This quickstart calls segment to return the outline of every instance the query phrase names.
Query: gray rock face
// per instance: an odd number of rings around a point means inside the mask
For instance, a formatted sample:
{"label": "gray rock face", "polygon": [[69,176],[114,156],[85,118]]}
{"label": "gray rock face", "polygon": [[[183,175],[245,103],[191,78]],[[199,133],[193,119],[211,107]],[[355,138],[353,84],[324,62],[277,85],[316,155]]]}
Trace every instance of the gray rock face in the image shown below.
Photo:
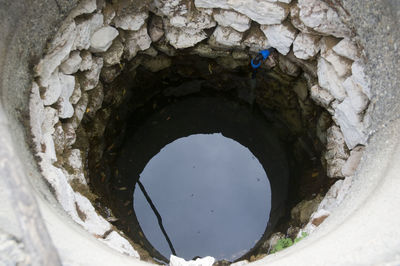
{"label": "gray rock face", "polygon": [[106,26],[101,28],[95,32],[91,38],[90,43],[90,50],[93,52],[103,52],[107,51],[110,46],[111,46],[114,39],[119,35],[118,31],[114,28],[110,26]]}
{"label": "gray rock face", "polygon": [[150,22],[149,29],[149,35],[151,39],[152,42],[156,42],[161,39],[164,34],[163,26],[163,22],[161,17],[157,16],[153,16]]}
{"label": "gray rock face", "polygon": [[259,27],[264,33],[268,40],[271,46],[277,49],[281,54],[286,55],[290,52],[290,48],[296,36],[297,32],[296,30],[291,24],[287,23],[283,23],[283,24],[264,26]]}

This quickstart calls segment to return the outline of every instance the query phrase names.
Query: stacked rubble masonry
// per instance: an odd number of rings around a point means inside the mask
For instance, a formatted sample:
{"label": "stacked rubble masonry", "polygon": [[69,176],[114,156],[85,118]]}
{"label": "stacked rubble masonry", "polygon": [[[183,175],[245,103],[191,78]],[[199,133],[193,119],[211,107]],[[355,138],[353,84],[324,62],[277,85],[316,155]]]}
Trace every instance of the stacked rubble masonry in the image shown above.
{"label": "stacked rubble masonry", "polygon": [[[179,49],[192,48],[191,53],[210,58],[243,60],[241,55],[272,47],[280,53],[279,68],[289,75],[303,75],[308,84],[308,91],[299,95],[299,102],[309,98],[329,112],[335,124],[319,135],[326,146],[327,175],[331,177],[344,179],[336,182],[316,209],[303,231],[310,232],[319,225],[317,221],[325,218],[338,206],[348,190],[368,139],[368,107],[372,96],[364,68],[361,49],[356,45],[354,33],[343,23],[333,8],[321,0],[236,0],[150,0],[141,4],[133,4],[129,1],[116,1],[112,4],[94,0],[82,0],[63,23],[55,37],[48,45],[46,54],[35,68],[35,79],[32,84],[30,99],[30,126],[36,155],[43,175],[53,189],[59,202],[72,219],[109,246],[129,255],[138,257],[139,255],[121,232],[117,232],[110,223],[96,212],[90,200],[90,194],[73,191],[74,184],[87,186],[88,181],[85,175],[85,164],[82,160],[86,151],[71,148],[76,141],[78,127],[85,116],[93,117],[101,109],[104,96],[103,84],[112,82],[122,71],[125,66],[122,62],[132,60],[140,52],[154,57],[150,61],[138,63],[155,72],[171,65],[169,58]],[[107,114],[102,119],[107,120]]]}

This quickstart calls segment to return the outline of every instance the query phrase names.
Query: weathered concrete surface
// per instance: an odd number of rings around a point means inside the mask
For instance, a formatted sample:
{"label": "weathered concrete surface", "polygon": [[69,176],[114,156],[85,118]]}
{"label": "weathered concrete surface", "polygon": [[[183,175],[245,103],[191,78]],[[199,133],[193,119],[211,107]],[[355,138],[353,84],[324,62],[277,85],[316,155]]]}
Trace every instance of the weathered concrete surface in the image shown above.
{"label": "weathered concrete surface", "polygon": [[[342,265],[384,263],[399,264],[400,231],[394,226],[400,223],[400,201],[396,188],[400,187],[398,175],[399,171],[400,148],[398,143],[400,128],[398,117],[400,113],[400,97],[398,72],[399,58],[398,53],[399,33],[398,24],[400,8],[395,0],[377,1],[370,0],[364,1],[348,0],[343,3],[344,7],[349,10],[352,17],[350,24],[356,28],[368,59],[367,74],[371,77],[372,101],[372,108],[370,132],[372,136],[360,169],[354,179],[350,195],[343,203],[342,207],[328,218],[314,234],[294,247],[259,261],[254,264],[263,264],[269,262],[276,265],[318,265],[329,264]],[[0,162],[24,180],[30,180],[34,188],[19,183],[19,190],[34,193],[38,199],[49,233],[64,263],[78,263],[86,265],[135,264],[138,260],[129,259],[110,250],[68,220],[61,210],[39,175],[27,145],[23,121],[26,115],[32,67],[42,55],[46,40],[53,34],[59,22],[75,1],[44,1],[1,0],[0,5],[0,88],[1,101],[4,112],[0,109],[2,120],[0,131],[11,136],[1,143],[2,147],[10,147],[17,159],[10,160],[9,153],[0,157]],[[15,234],[13,229],[6,224],[1,224],[1,229],[11,234]],[[9,178],[14,176],[1,172],[1,178]],[[11,214],[10,219],[15,220]]]}

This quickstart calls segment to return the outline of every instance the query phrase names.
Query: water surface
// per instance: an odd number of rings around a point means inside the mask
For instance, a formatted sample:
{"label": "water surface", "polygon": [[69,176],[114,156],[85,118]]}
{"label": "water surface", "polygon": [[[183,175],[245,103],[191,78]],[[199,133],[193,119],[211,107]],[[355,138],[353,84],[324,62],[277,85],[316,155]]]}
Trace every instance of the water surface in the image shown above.
{"label": "water surface", "polygon": [[[182,257],[188,260],[198,256],[202,257],[209,255],[219,260],[224,259],[231,261],[238,258],[248,251],[260,239],[266,228],[271,207],[271,194],[270,185],[266,174],[261,164],[248,149],[234,140],[225,137],[219,133],[213,134],[197,134],[178,139],[167,145],[149,161],[140,176],[140,180],[160,215],[165,229],[178,256]],[[156,215],[137,184],[134,191],[134,209],[140,225],[147,239],[166,258],[170,258],[171,250],[161,230]]]}

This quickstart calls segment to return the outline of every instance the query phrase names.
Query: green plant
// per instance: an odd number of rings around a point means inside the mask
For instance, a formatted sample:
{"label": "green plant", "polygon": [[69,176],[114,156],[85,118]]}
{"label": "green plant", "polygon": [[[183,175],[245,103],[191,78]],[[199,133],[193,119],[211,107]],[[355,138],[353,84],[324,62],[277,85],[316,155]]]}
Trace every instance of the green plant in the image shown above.
{"label": "green plant", "polygon": [[291,238],[283,238],[279,239],[277,243],[272,249],[270,253],[272,254],[282,250],[286,248],[291,246],[296,243],[308,236],[308,234],[304,232],[302,232],[301,236],[297,238],[293,241]]}

